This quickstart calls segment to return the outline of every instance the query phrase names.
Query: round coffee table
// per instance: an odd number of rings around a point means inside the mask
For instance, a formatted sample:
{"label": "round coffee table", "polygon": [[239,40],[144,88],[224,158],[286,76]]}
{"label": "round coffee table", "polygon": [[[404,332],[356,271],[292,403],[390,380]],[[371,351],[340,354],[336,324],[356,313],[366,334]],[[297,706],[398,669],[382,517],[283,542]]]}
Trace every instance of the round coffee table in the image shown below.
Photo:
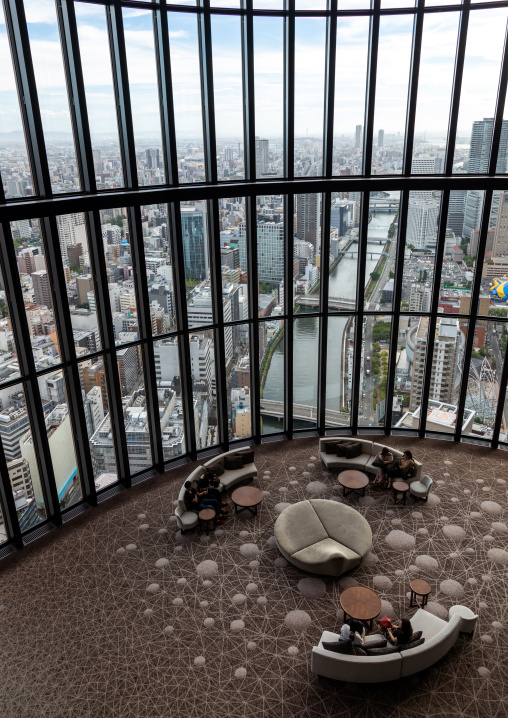
{"label": "round coffee table", "polygon": [[206,508],[199,511],[198,515],[199,525],[200,529],[208,534],[208,531],[213,531],[215,528],[216,511],[210,508]]}
{"label": "round coffee table", "polygon": [[381,611],[381,600],[377,594],[372,590],[363,586],[353,586],[344,590],[340,596],[340,604],[344,614],[344,621],[346,624],[348,616],[369,624],[369,628],[372,632],[373,624],[373,619],[377,617]]}
{"label": "round coffee table", "polygon": [[395,481],[392,485],[393,495],[395,504],[400,503],[406,504],[406,500],[407,494],[409,490],[409,486],[406,482],[402,481]]}
{"label": "round coffee table", "polygon": [[343,493],[345,497],[351,492],[355,492],[365,497],[365,487],[369,484],[369,480],[366,474],[357,470],[346,470],[339,473],[338,478],[339,483],[343,488]]}
{"label": "round coffee table", "polygon": [[261,503],[263,496],[261,490],[253,486],[244,486],[238,488],[233,491],[231,497],[235,507],[235,513],[239,513],[247,509],[251,511],[253,515],[257,515],[257,506]]}
{"label": "round coffee table", "polygon": [[[429,584],[423,579],[415,579],[410,582],[411,595],[410,596],[410,607],[417,605],[423,608],[427,604],[428,600],[428,596],[431,592],[431,588]],[[422,598],[421,602],[418,601],[418,596],[421,596]]]}

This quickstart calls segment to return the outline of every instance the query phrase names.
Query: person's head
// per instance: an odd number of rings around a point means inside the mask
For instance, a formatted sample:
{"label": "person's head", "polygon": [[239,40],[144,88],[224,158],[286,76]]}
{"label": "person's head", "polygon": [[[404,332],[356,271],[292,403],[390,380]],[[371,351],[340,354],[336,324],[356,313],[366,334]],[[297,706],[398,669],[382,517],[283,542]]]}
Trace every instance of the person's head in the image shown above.
{"label": "person's head", "polygon": [[411,638],[412,632],[412,627],[409,619],[403,618],[400,623],[400,636],[403,640],[407,641]]}
{"label": "person's head", "polygon": [[213,471],[208,471],[205,473],[203,478],[207,480],[209,485],[213,485],[215,482],[216,476]]}
{"label": "person's head", "polygon": [[192,489],[192,482],[189,480],[187,480],[184,485],[186,490],[188,491]]}
{"label": "person's head", "polygon": [[350,625],[346,623],[345,622],[341,628],[340,635],[340,636],[342,640],[346,640],[350,638],[350,631],[351,633]]}
{"label": "person's head", "polygon": [[204,488],[208,487],[210,483],[209,478],[208,472],[205,472],[200,478],[200,485]]}
{"label": "person's head", "polygon": [[406,450],[404,453],[405,458],[408,459],[412,459],[412,452],[410,450]]}
{"label": "person's head", "polygon": [[381,454],[383,457],[389,455],[391,453],[389,449],[387,447],[383,447],[381,451]]}

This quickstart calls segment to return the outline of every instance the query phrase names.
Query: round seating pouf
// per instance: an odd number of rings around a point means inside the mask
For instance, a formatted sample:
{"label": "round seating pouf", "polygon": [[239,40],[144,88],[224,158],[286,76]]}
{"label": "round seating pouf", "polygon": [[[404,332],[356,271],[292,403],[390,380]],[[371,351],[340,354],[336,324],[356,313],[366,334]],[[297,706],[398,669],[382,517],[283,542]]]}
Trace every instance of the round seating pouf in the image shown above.
{"label": "round seating pouf", "polygon": [[282,555],[292,564],[303,571],[323,575],[338,576],[359,565],[372,546],[372,531],[367,521],[359,512],[352,508],[334,501],[322,499],[311,499],[294,504],[285,509],[276,520],[274,530],[277,545]]}

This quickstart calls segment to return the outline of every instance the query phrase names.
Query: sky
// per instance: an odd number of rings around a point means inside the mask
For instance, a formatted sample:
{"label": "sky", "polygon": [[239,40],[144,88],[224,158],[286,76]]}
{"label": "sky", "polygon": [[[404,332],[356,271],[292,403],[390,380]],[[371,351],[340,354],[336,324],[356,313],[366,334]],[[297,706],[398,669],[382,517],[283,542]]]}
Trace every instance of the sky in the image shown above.
{"label": "sky", "polygon": [[[469,136],[472,121],[493,116],[508,12],[505,7],[471,12],[459,118],[459,133]],[[416,123],[416,133],[444,134],[448,120],[459,12],[432,14],[425,16]],[[53,0],[24,0],[45,132],[71,133],[70,117]],[[382,16],[381,21],[374,132],[399,133],[404,131],[411,47],[412,16]],[[76,2],[78,29],[92,137],[116,132],[115,107],[104,7]],[[326,21],[321,18],[297,18],[295,36],[295,136],[322,136]],[[124,21],[135,136],[160,137],[152,15],[148,10],[124,9]],[[201,108],[196,17],[188,13],[170,12],[169,17],[169,40],[172,65],[177,139],[202,140]],[[367,61],[368,19],[361,17],[339,18],[337,40],[335,134],[353,134],[357,124],[363,124]],[[212,16],[212,37],[217,139],[240,137],[243,131],[240,18],[230,16]],[[273,139],[282,136],[283,106],[283,22],[281,18],[254,18],[256,135]],[[22,129],[3,15],[0,11],[0,133]],[[320,9],[324,0],[296,0],[296,9]],[[365,7],[366,0],[339,0],[339,7]],[[255,7],[278,7],[279,0],[254,0]],[[403,0],[382,0],[382,7],[400,6]],[[231,7],[239,6],[237,0],[226,0]]]}

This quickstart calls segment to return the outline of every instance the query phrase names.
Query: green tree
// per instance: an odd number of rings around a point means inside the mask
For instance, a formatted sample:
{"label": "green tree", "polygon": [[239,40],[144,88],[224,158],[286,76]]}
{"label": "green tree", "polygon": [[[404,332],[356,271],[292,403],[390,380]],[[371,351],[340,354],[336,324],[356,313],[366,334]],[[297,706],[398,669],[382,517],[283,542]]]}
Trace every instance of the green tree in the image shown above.
{"label": "green tree", "polygon": [[488,356],[489,354],[489,349],[485,346],[484,346],[479,349],[479,354],[484,357]]}
{"label": "green tree", "polygon": [[8,309],[3,299],[0,299],[0,311],[2,318],[5,318],[8,314]]}
{"label": "green tree", "polygon": [[393,271],[391,269],[389,273],[389,278],[392,279],[396,276],[395,275]]}
{"label": "green tree", "polygon": [[389,340],[390,336],[391,326],[390,322],[385,322],[381,321],[376,323],[373,328],[372,333],[372,338],[374,342],[385,342]]}
{"label": "green tree", "polygon": [[381,276],[379,271],[374,271],[370,273],[370,275],[371,279],[375,282],[377,282]]}

